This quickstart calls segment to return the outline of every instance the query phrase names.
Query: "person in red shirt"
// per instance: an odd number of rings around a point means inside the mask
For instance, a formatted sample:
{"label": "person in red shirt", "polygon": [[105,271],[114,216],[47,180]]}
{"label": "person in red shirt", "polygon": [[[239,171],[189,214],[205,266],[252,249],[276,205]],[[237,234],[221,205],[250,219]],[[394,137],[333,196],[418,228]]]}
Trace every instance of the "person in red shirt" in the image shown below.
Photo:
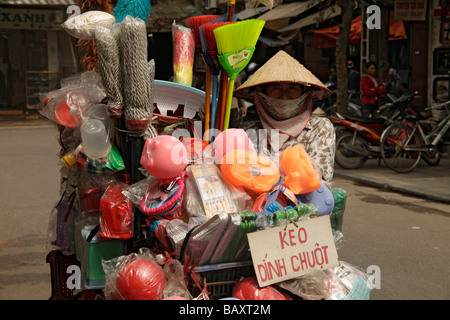
{"label": "person in red shirt", "polygon": [[377,70],[377,66],[375,62],[367,62],[366,67],[367,75],[361,79],[361,83],[363,95],[362,100],[362,117],[367,118],[377,118],[377,113],[378,107],[381,103],[381,96],[386,93],[386,89],[383,84],[380,80],[376,78]]}

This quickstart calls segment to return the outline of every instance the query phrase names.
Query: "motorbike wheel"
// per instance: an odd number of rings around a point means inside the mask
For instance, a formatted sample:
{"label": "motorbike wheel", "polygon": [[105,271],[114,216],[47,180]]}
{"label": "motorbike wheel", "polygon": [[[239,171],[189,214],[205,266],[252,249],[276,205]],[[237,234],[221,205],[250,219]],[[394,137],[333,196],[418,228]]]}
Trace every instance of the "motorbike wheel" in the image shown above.
{"label": "motorbike wheel", "polygon": [[387,128],[383,133],[380,140],[381,157],[386,166],[395,171],[401,173],[406,173],[412,171],[417,166],[421,159],[422,152],[418,151],[406,151],[403,145],[405,141],[409,140],[408,145],[414,145],[418,146],[421,145],[421,139],[416,133],[411,137],[412,129],[409,127],[404,127],[400,124],[393,124]]}
{"label": "motorbike wheel", "polygon": [[[343,132],[341,130],[336,143],[336,149],[335,160],[338,165],[345,169],[358,169],[362,167],[368,158],[363,154],[354,151],[359,148],[363,153],[367,148],[367,142],[361,137],[357,135],[355,136],[353,132]],[[354,149],[352,151],[346,146],[350,146]]]}

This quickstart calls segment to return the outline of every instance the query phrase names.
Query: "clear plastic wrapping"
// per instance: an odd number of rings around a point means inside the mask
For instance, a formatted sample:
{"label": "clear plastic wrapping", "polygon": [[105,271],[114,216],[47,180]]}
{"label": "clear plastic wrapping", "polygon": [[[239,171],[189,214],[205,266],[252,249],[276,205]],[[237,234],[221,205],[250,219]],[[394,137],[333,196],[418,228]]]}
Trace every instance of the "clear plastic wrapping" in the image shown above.
{"label": "clear plastic wrapping", "polygon": [[245,211],[250,206],[249,202],[252,198],[242,189],[236,188],[224,178],[218,167],[214,164],[202,163],[204,164],[191,165],[186,168],[187,179],[186,180],[186,192],[183,204],[183,208],[189,218],[196,217],[205,217],[209,219],[216,214],[221,213],[232,213]]}
{"label": "clear plastic wrapping", "polygon": [[256,277],[246,277],[238,282],[233,289],[232,296],[241,300],[293,300],[289,295],[282,290],[284,289],[279,290],[274,286],[270,285],[262,288],[259,287]]}
{"label": "clear plastic wrapping", "polygon": [[174,259],[167,259],[164,264],[163,269],[166,281],[163,293],[163,299],[169,299],[173,297],[189,300],[193,298],[188,289],[185,281],[184,268],[182,264],[178,260]]}
{"label": "clear plastic wrapping", "polygon": [[174,22],[172,26],[173,54],[173,62],[174,78],[174,82],[188,86],[192,86],[193,72],[194,59],[195,51],[195,44],[194,37],[190,28],[178,25]]}
{"label": "clear plastic wrapping", "polygon": [[165,279],[164,272],[149,249],[145,248],[141,248],[139,253],[133,253],[102,262],[103,268],[106,276],[105,287],[103,291],[107,300],[158,300],[162,299],[165,288]]}
{"label": "clear plastic wrapping", "polygon": [[171,219],[182,218],[181,202],[182,204],[185,189],[183,177],[181,176],[166,184],[155,177],[149,176],[124,189],[123,192],[126,197],[145,214],[150,218],[157,219],[162,218]]}
{"label": "clear plastic wrapping", "polygon": [[105,238],[116,239],[128,239],[133,236],[134,224],[132,203],[121,191],[129,185],[123,184],[112,184],[107,187],[100,200],[99,209],[101,214],[100,221],[100,236]]}
{"label": "clear plastic wrapping", "polygon": [[327,279],[327,275],[322,271],[313,271],[302,276],[297,278],[284,281],[278,284],[280,287],[305,300],[320,300],[328,298],[330,288]]}
{"label": "clear plastic wrapping", "polygon": [[223,234],[229,222],[229,215],[225,213],[218,213],[206,222],[196,227],[185,239],[185,250],[181,253],[181,257],[184,261],[188,260],[184,257],[189,257],[189,261],[193,264],[203,265],[209,263],[211,252],[215,249]]}
{"label": "clear plastic wrapping", "polygon": [[100,25],[105,26],[110,26],[116,22],[114,15],[103,11],[95,10],[90,10],[80,14],[74,14],[67,19],[61,26],[67,33],[76,38],[84,40],[89,40],[95,38],[95,33],[96,27]]}
{"label": "clear plastic wrapping", "polygon": [[363,270],[344,261],[340,261],[340,265],[337,267],[324,270],[324,272],[328,277],[330,288],[328,300],[369,300],[370,292],[372,288],[369,277]]}
{"label": "clear plastic wrapping", "polygon": [[80,127],[89,114],[89,110],[91,106],[102,102],[107,97],[102,87],[101,81],[97,73],[93,71],[87,71],[61,80],[61,88],[50,92],[41,96],[42,107],[38,111],[47,118],[65,127],[76,128]]}

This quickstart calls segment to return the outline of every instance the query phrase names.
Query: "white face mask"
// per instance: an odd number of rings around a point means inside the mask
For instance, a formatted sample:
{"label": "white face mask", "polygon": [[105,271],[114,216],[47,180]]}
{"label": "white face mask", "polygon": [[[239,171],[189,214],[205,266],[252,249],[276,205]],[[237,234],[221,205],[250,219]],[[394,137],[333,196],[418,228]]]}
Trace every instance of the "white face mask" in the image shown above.
{"label": "white face mask", "polygon": [[274,119],[280,121],[289,119],[296,116],[301,113],[304,106],[307,96],[309,96],[309,92],[305,93],[297,99],[284,100],[271,97],[261,92],[257,92],[256,95],[262,108]]}

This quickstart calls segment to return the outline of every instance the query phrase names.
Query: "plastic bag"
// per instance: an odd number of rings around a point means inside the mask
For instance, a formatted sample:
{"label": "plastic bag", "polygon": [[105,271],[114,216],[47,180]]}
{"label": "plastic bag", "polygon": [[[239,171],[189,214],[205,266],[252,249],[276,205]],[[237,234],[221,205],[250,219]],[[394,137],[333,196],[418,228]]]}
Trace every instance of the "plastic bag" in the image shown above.
{"label": "plastic bag", "polygon": [[115,258],[110,260],[102,261],[103,268],[106,276],[105,286],[103,291],[107,300],[160,300],[163,296],[165,285],[165,278],[163,270],[148,248],[141,248],[138,253],[132,253],[128,255]]}
{"label": "plastic bag", "polygon": [[190,301],[193,297],[188,290],[186,285],[183,265],[179,261],[175,259],[169,258],[164,261],[163,269],[165,277],[165,285],[162,298],[165,299],[176,297],[179,298],[183,298]]}
{"label": "plastic bag", "polygon": [[130,239],[133,235],[134,225],[133,220],[134,222],[133,210],[131,201],[122,194],[122,190],[129,185],[123,184],[112,184],[107,187],[100,200],[99,209],[101,213],[100,222],[100,236],[105,238],[116,239]]}
{"label": "plastic bag", "polygon": [[344,261],[340,261],[340,266],[324,270],[324,273],[328,276],[328,280],[330,283],[330,291],[327,300],[369,300],[369,297],[372,286],[370,282],[369,277],[364,271]]}
{"label": "plastic bag", "polygon": [[271,285],[261,288],[258,285],[256,277],[247,277],[238,282],[233,289],[232,296],[241,300],[293,300],[288,294],[278,289]]}
{"label": "plastic bag", "polygon": [[94,10],[90,10],[80,14],[74,14],[65,21],[61,26],[67,33],[76,38],[85,40],[94,39],[95,37],[95,29],[97,25],[110,26],[116,22],[114,15],[103,11]]}
{"label": "plastic bag", "polygon": [[184,193],[185,189],[183,175],[174,179],[169,183],[164,182],[150,175],[148,177],[143,179],[129,187],[123,190],[124,195],[131,200],[133,204],[137,206],[140,210],[150,218],[160,219],[159,218],[173,219],[182,217],[181,203],[183,202]]}
{"label": "plastic bag", "polygon": [[203,265],[208,264],[212,253],[215,249],[222,238],[225,231],[230,220],[230,215],[223,213],[218,213],[206,222],[196,227],[185,239],[185,247],[184,252],[181,253],[181,258],[185,261],[189,260],[185,257],[189,257],[190,264],[194,264]]}
{"label": "plastic bag", "polygon": [[193,35],[191,29],[183,26],[178,25],[174,22],[172,26],[173,55],[174,82],[188,86],[192,86],[193,73],[193,69],[195,50],[195,44]]}
{"label": "plastic bag", "polygon": [[206,217],[207,220],[219,213],[232,213],[245,211],[251,207],[250,203],[251,198],[244,190],[235,187],[224,178],[218,167],[214,164],[202,163],[204,164],[191,165],[186,168],[187,179],[186,180],[186,192],[183,204],[183,208],[189,218],[198,217]]}
{"label": "plastic bag", "polygon": [[180,259],[180,255],[181,251],[186,235],[192,227],[185,222],[179,219],[168,220],[165,226],[165,230],[173,249],[173,255],[176,259]]}
{"label": "plastic bag", "polygon": [[309,273],[297,278],[284,281],[277,284],[277,285],[286,290],[300,297],[305,300],[317,300],[326,299],[329,294],[329,283],[327,280],[328,276],[321,271],[313,271]]}
{"label": "plastic bag", "polygon": [[99,104],[106,98],[105,93],[101,87],[101,81],[98,75],[92,71],[88,71],[83,73],[61,80],[61,88],[40,96],[42,106],[38,111],[45,117],[65,127],[76,128],[80,127],[84,120],[88,119],[89,109],[92,105]]}

